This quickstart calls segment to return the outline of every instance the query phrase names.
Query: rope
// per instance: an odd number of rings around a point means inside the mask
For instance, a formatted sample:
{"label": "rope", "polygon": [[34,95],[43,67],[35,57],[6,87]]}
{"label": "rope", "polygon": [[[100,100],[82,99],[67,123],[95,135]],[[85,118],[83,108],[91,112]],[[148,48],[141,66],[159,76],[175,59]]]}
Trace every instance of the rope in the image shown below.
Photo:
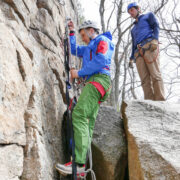
{"label": "rope", "polygon": [[90,130],[89,128],[88,135],[88,142],[89,146],[88,155],[90,168],[88,169],[83,172],[81,172],[85,174],[85,176],[81,176],[80,174],[80,178],[86,180],[87,174],[90,173],[91,173],[92,180],[96,180],[96,177],[94,171],[92,169],[93,165],[92,156],[92,150],[91,145],[90,134]]}
{"label": "rope", "polygon": [[[92,153],[91,149],[92,151],[91,147],[90,145],[88,153],[89,160],[90,168],[86,170],[79,175],[79,178],[82,179],[86,180],[87,174],[90,173],[91,173],[92,180],[96,180],[96,177],[94,171],[92,169],[93,164],[92,159]],[[86,174],[83,176],[81,176],[81,174]]]}
{"label": "rope", "polygon": [[90,168],[85,171],[86,175],[86,177],[89,172],[91,173],[92,180],[96,180],[96,177],[94,171],[92,170],[93,164],[92,157],[92,153],[91,144],[89,148],[89,152],[88,155],[89,153],[89,158]]}

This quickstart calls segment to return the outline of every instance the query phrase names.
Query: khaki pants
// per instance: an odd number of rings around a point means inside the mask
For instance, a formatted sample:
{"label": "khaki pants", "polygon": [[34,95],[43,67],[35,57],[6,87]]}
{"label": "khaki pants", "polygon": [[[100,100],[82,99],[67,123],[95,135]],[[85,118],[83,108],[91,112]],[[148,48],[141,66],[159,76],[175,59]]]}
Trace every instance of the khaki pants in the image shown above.
{"label": "khaki pants", "polygon": [[[142,52],[140,49],[139,51],[135,53],[136,63],[137,69],[141,80],[142,86],[144,93],[144,99],[148,99],[158,101],[163,101],[165,100],[164,93],[164,86],[159,67],[159,49],[157,48],[155,49],[150,49],[145,51],[144,55],[143,56]],[[149,42],[143,46],[144,49],[148,49],[151,43],[152,44],[157,44],[158,47],[158,42],[155,40],[151,40],[153,41]],[[140,51],[141,51],[141,53],[139,52]]]}

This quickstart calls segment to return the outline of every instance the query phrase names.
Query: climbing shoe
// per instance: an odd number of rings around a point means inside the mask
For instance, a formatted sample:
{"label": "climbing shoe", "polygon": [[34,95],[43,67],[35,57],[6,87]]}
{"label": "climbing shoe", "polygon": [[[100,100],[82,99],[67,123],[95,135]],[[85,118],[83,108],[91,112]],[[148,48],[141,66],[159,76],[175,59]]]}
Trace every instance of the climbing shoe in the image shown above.
{"label": "climbing shoe", "polygon": [[[70,163],[67,163],[63,165],[58,163],[58,165],[57,163],[55,167],[59,172],[59,173],[65,176],[68,175],[72,174],[72,162],[68,162]],[[78,177],[82,176],[81,177],[85,176],[85,172],[84,174],[85,169],[85,165],[84,164],[81,168],[78,164],[77,167],[77,177]]]}

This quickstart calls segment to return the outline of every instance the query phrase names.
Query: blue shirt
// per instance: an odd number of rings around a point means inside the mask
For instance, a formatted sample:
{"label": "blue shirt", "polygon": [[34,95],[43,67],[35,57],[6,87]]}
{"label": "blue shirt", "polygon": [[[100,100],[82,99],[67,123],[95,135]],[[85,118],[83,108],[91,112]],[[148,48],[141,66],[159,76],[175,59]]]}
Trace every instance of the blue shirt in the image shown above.
{"label": "blue shirt", "polygon": [[137,23],[135,20],[134,25],[134,26],[131,31],[132,41],[132,51],[130,59],[134,59],[134,55],[136,48],[137,50],[137,45],[143,41],[144,40],[149,38],[156,39],[158,40],[159,36],[159,24],[154,14],[150,12],[151,13],[144,14],[139,16]]}
{"label": "blue shirt", "polygon": [[110,32],[106,32],[97,36],[95,39],[91,40],[89,44],[86,46],[84,46],[76,45],[76,39],[74,35],[75,34],[70,34],[71,53],[74,55],[77,55],[78,57],[82,57],[83,61],[81,70],[78,71],[78,76],[81,77],[89,79],[92,75],[97,74],[99,73],[109,75],[110,77],[110,70],[111,60],[114,50],[114,45],[112,42],[112,36]]}

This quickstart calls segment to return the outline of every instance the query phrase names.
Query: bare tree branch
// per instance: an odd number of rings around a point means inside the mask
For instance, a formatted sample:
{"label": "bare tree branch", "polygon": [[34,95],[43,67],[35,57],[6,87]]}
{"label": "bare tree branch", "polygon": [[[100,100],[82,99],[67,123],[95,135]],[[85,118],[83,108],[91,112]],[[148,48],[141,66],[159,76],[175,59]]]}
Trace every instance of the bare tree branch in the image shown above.
{"label": "bare tree branch", "polygon": [[99,10],[101,21],[102,31],[105,32],[105,27],[104,16],[105,6],[104,8],[105,0],[101,0],[100,3]]}

